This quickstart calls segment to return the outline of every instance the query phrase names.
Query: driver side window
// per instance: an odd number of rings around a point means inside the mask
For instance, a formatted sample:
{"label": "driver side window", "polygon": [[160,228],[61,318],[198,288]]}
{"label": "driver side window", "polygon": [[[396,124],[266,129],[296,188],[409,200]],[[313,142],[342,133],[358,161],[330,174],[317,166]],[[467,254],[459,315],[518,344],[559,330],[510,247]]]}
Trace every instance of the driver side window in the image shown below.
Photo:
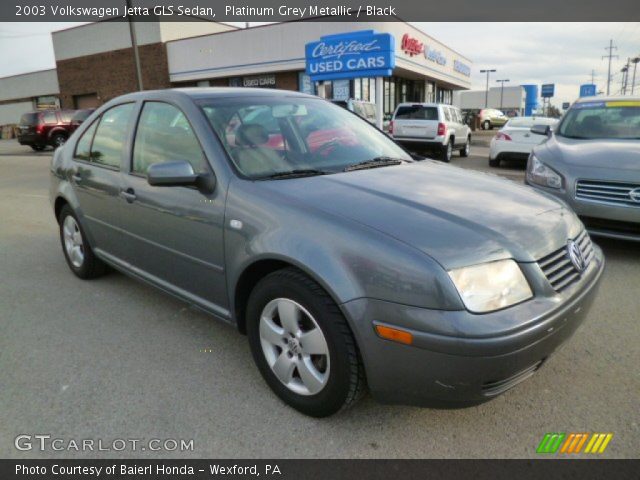
{"label": "driver side window", "polygon": [[146,102],[143,107],[135,137],[132,172],[144,175],[151,164],[173,161],[188,161],[196,173],[206,173],[206,161],[200,145],[184,113],[174,106],[163,102]]}

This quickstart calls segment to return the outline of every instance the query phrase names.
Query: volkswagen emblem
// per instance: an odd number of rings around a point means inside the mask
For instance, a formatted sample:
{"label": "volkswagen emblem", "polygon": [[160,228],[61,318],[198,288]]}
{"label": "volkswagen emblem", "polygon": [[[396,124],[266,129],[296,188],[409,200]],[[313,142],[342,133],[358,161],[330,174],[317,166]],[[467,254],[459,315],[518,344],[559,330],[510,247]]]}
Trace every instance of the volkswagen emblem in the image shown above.
{"label": "volkswagen emblem", "polygon": [[640,187],[634,189],[629,192],[629,196],[631,199],[631,200],[635,202],[640,203]]}
{"label": "volkswagen emblem", "polygon": [[581,273],[585,270],[586,266],[585,260],[581,251],[577,243],[573,240],[569,240],[567,246],[567,252],[570,260],[576,270]]}

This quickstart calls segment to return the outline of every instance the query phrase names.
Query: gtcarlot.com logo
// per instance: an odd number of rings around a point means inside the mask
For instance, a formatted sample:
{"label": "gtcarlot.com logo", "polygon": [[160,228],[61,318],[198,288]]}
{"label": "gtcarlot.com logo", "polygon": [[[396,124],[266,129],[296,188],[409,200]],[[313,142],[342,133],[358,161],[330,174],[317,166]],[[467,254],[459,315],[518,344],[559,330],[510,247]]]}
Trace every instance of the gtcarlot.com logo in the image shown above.
{"label": "gtcarlot.com logo", "polygon": [[553,454],[557,453],[564,454],[577,454],[581,453],[590,454],[603,454],[613,437],[613,433],[546,433],[539,445],[536,452],[540,454]]}
{"label": "gtcarlot.com logo", "polygon": [[75,451],[79,452],[94,451],[108,452],[113,451],[156,451],[161,452],[190,451],[194,451],[194,439],[160,439],[154,438],[150,439],[118,438],[109,440],[101,439],[90,439],[56,438],[49,434],[21,434],[15,438],[14,445],[17,450],[24,451]]}

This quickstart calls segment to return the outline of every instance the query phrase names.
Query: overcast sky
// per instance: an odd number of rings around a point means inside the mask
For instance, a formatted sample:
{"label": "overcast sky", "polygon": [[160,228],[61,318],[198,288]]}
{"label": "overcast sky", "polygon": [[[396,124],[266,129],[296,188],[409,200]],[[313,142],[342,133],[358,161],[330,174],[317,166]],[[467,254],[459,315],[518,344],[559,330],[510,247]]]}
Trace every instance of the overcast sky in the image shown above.
{"label": "overcast sky", "polygon": [[[619,93],[622,75],[620,71],[627,58],[640,55],[640,23],[427,23],[421,22],[414,25],[470,59],[474,65],[472,74],[473,88],[485,89],[485,76],[479,73],[480,69],[493,68],[497,70],[490,83],[495,87],[497,78],[510,79],[510,85],[529,83],[556,83],[556,95],[552,102],[557,105],[574,100],[578,94],[579,85],[590,81],[591,71],[595,69],[595,82],[600,90],[606,89],[607,62],[600,57],[607,53],[605,49],[611,38],[619,49],[613,53],[620,56],[612,62],[612,93]],[[0,64],[0,77],[36,70],[56,67],[49,33],[53,31],[73,26],[78,23],[0,23],[0,50],[2,57]],[[640,85],[640,75],[638,71],[635,85]],[[640,87],[635,90],[640,94]]]}

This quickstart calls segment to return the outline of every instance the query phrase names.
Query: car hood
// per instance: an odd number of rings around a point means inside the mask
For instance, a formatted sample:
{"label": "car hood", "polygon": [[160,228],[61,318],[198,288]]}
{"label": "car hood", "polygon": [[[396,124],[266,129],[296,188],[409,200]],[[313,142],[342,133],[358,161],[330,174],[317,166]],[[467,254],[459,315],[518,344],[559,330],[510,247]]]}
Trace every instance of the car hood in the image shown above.
{"label": "car hood", "polygon": [[264,182],[266,188],[272,189],[274,194],[286,195],[288,201],[298,204],[303,209],[316,208],[354,221],[384,233],[429,255],[447,269],[505,258],[512,258],[525,262],[535,261],[566,243],[568,238],[576,236],[582,227],[576,216],[561,203],[550,196],[538,193],[530,188],[492,175],[469,171],[427,160],[423,162],[323,176]]}
{"label": "car hood", "polygon": [[572,139],[555,135],[550,139],[536,148],[535,153],[540,155],[539,159],[552,165],[556,162],[587,168],[596,168],[608,170],[631,170],[636,171],[640,170],[640,141],[636,140],[588,140]]}

